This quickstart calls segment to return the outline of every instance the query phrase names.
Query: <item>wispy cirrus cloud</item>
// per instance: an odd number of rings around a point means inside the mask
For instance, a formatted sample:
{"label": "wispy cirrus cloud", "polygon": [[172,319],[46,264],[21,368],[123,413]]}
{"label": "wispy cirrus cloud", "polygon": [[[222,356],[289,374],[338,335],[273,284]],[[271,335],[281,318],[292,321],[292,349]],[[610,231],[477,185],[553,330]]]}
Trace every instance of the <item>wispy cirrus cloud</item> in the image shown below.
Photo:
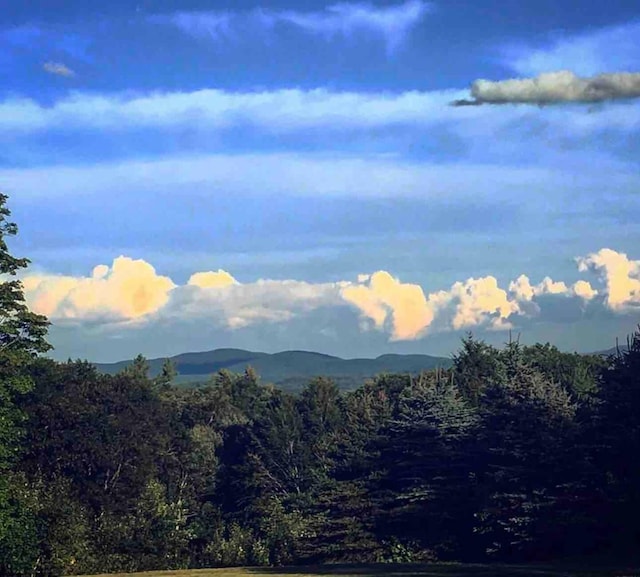
{"label": "wispy cirrus cloud", "polygon": [[152,23],[170,25],[187,34],[201,39],[210,40],[221,40],[225,38],[229,38],[232,31],[232,26],[236,25],[239,19],[239,15],[228,12],[215,12],[211,11],[203,12],[196,12],[181,11],[170,14],[154,15],[147,18],[148,21]]}
{"label": "wispy cirrus cloud", "polygon": [[296,27],[304,31],[322,36],[329,39],[339,35],[346,37],[357,32],[370,32],[380,35],[384,40],[388,51],[392,52],[400,46],[410,30],[416,26],[431,9],[431,4],[420,0],[408,0],[402,4],[392,5],[384,7],[375,7],[371,4],[357,3],[340,3],[327,7],[324,11],[312,12],[284,11],[266,15],[275,23],[282,23]]}
{"label": "wispy cirrus cloud", "polygon": [[337,3],[318,11],[282,10],[258,9],[246,12],[212,11],[190,12],[183,11],[170,14],[155,15],[148,18],[149,22],[171,25],[192,36],[203,39],[219,40],[242,36],[257,28],[267,31],[271,31],[280,26],[288,27],[307,34],[317,35],[329,40],[339,37],[348,37],[360,33],[376,35],[382,39],[389,53],[395,51],[403,42],[410,31],[423,20],[424,16],[432,9],[431,3],[421,0],[406,0],[404,3],[380,7],[367,3]]}
{"label": "wispy cirrus cloud", "polygon": [[501,63],[523,76],[533,76],[552,71],[569,69],[582,76],[593,76],[617,70],[636,70],[640,59],[640,20],[617,25],[606,27],[577,34],[554,34],[536,43],[525,43],[511,44],[501,48]]}

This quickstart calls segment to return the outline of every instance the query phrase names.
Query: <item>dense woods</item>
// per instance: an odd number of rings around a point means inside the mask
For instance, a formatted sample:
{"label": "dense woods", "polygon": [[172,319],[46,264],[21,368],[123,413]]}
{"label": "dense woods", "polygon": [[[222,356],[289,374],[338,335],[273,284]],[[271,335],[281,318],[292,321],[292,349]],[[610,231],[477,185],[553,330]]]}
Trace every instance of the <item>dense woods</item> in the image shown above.
{"label": "dense woods", "polygon": [[451,369],[426,372],[418,377],[389,373],[363,383],[356,391],[342,392],[330,379],[314,379],[297,395],[260,382],[256,372],[214,374],[204,387],[188,389],[175,386],[170,362],[159,377],[150,378],[144,357],[118,375],[103,375],[85,361],[59,363],[45,358],[47,320],[28,311],[16,274],[28,261],[10,256],[4,238],[17,232],[0,197],[0,308],[0,572],[6,576],[53,575],[237,565],[273,565],[330,562],[385,562],[439,560],[537,561],[580,557],[621,559],[633,556],[640,540],[640,332],[631,337],[629,349],[609,358],[562,353],[551,345],[522,346],[514,340],[499,349],[468,336],[461,344]]}

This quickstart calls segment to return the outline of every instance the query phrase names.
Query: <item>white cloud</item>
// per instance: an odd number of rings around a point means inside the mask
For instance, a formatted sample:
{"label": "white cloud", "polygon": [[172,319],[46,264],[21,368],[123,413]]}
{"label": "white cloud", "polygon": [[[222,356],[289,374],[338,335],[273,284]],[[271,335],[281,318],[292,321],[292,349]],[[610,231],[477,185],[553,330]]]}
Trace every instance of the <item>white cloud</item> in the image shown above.
{"label": "white cloud", "polygon": [[461,91],[380,93],[338,92],[319,88],[309,90],[293,89],[247,92],[236,92],[214,89],[206,89],[190,92],[160,92],[142,95],[121,94],[101,95],[77,92],[63,98],[48,106],[44,106],[31,99],[10,99],[0,102],[0,130],[32,132],[47,130],[76,128],[120,131],[134,129],[164,129],[194,127],[221,130],[233,127],[250,127],[280,133],[322,128],[329,130],[370,129],[401,125],[431,125],[456,116],[446,104]]}
{"label": "white cloud", "polygon": [[75,72],[64,64],[62,63],[49,61],[43,64],[43,70],[51,74],[59,76],[68,77],[75,77]]}
{"label": "white cloud", "polygon": [[640,309],[640,261],[631,260],[625,253],[620,253],[608,248],[604,248],[597,252],[577,259],[580,271],[594,270],[606,284],[606,305],[615,312],[623,312],[636,311]]}
{"label": "white cloud", "polygon": [[402,43],[411,29],[421,21],[430,9],[431,4],[421,0],[406,0],[404,3],[380,7],[367,3],[336,3],[318,11],[256,9],[249,12],[226,12],[208,11],[180,12],[149,17],[149,21],[174,26],[185,33],[198,38],[218,41],[227,40],[232,37],[252,37],[252,31],[255,26],[270,31],[276,26],[287,26],[309,34],[320,35],[331,41],[336,36],[349,37],[357,33],[368,33],[380,36],[385,43],[388,53],[396,50]]}
{"label": "white cloud", "polygon": [[521,311],[517,301],[510,299],[506,290],[499,288],[497,278],[490,276],[481,278],[471,278],[464,282],[458,282],[454,284],[449,292],[449,298],[456,308],[451,324],[454,329],[458,329],[483,326],[498,330],[511,328],[508,318]]}
{"label": "white cloud", "polygon": [[170,15],[151,17],[150,21],[155,21],[161,23],[169,23],[186,33],[198,37],[215,40],[219,40],[230,37],[233,14],[226,12],[191,12],[181,11]]}
{"label": "white cloud", "polygon": [[420,22],[429,10],[430,4],[420,0],[408,0],[402,4],[379,7],[363,3],[340,3],[329,6],[322,11],[316,12],[307,12],[291,11],[275,12],[267,16],[276,22],[283,22],[308,32],[332,38],[336,35],[348,36],[358,31],[368,31],[381,35],[385,42],[388,51],[392,52],[403,42],[408,32]]}
{"label": "white cloud", "polygon": [[[391,341],[407,341],[419,339],[431,332],[479,328],[502,330],[513,328],[524,317],[536,317],[551,299],[578,299],[586,305],[602,294],[601,303],[617,314],[636,310],[640,303],[640,261],[631,261],[625,254],[603,249],[596,253],[577,259],[580,271],[596,270],[606,284],[601,293],[583,279],[570,286],[547,277],[534,286],[524,274],[511,282],[505,291],[493,275],[456,282],[448,289],[426,294],[421,286],[402,282],[386,271],[378,271],[370,275],[359,275],[356,282],[350,281],[315,283],[293,280],[261,280],[242,284],[224,270],[195,273],[185,285],[177,286],[170,278],[158,274],[152,265],[142,260],[118,257],[111,266],[97,265],[88,277],[79,277],[38,274],[27,275],[22,279],[28,304],[35,312],[47,315],[56,324],[92,322],[106,325],[131,321],[146,323],[193,320],[227,328],[232,331],[255,325],[282,324],[314,311],[350,306],[376,329],[387,333]],[[365,323],[361,326],[366,330],[370,324]]]}
{"label": "white cloud", "polygon": [[506,166],[486,164],[430,163],[406,160],[386,155],[352,156],[341,154],[306,154],[266,153],[262,154],[220,154],[170,158],[147,161],[130,161],[81,166],[62,166],[22,169],[0,169],[0,182],[7,193],[21,199],[62,198],[107,194],[112,198],[135,191],[137,195],[157,195],[162,192],[179,190],[184,197],[203,195],[213,198],[220,194],[234,195],[257,194],[268,196],[285,194],[309,197],[395,198],[400,197],[471,202],[486,198],[494,202],[511,201],[513,190],[518,190],[524,203],[553,194],[555,199],[562,194],[607,190],[634,190],[640,180],[636,169],[621,166],[614,172],[603,171],[601,166],[587,168],[578,174],[561,168],[526,166]]}
{"label": "white cloud", "polygon": [[103,320],[116,321],[140,319],[159,310],[167,304],[170,292],[176,285],[167,277],[158,275],[153,266],[144,261],[121,256],[115,259],[111,267],[104,265],[95,266],[90,277],[79,277],[48,275],[29,275],[23,280],[27,301],[34,310],[55,320]]}
{"label": "white cloud", "polygon": [[572,287],[572,291],[574,295],[586,301],[588,301],[594,298],[598,295],[598,291],[593,288],[589,282],[582,280],[578,280]]}
{"label": "white cloud", "polygon": [[597,75],[614,70],[636,70],[640,57],[640,44],[637,40],[640,36],[640,20],[620,25],[605,27],[598,30],[577,34],[557,34],[547,39],[547,46],[515,45],[504,48],[503,62],[519,74],[529,76],[556,70],[570,69],[583,76]]}
{"label": "white cloud", "polygon": [[373,321],[376,328],[383,329],[389,321],[392,340],[412,340],[420,337],[434,320],[434,306],[428,302],[421,287],[414,284],[403,283],[385,271],[379,271],[371,275],[360,275],[358,279],[359,284],[345,286],[341,292],[342,297],[357,308],[363,316]]}
{"label": "white cloud", "polygon": [[217,272],[211,271],[195,273],[190,278],[187,284],[191,286],[196,286],[202,288],[221,288],[233,285],[238,284],[235,278],[227,272],[220,269]]}
{"label": "white cloud", "polygon": [[176,289],[161,316],[171,318],[190,318],[205,319],[233,330],[261,323],[284,323],[302,314],[324,307],[341,305],[341,300],[339,296],[340,284],[332,283],[310,283],[292,280],[259,280],[252,283],[240,284],[234,278],[234,282],[224,282],[207,286],[196,286],[192,282],[187,286]]}

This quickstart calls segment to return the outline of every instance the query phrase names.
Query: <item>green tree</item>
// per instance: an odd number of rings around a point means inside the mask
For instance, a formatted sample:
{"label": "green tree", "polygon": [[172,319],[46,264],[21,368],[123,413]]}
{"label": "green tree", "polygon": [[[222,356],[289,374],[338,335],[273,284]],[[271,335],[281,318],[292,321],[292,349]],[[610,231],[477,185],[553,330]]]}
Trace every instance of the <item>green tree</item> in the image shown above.
{"label": "green tree", "polygon": [[178,373],[176,367],[175,363],[169,359],[165,359],[161,369],[161,373],[153,379],[153,383],[154,387],[158,390],[165,390],[172,385]]}
{"label": "green tree", "polygon": [[482,341],[474,339],[469,333],[462,341],[462,350],[453,357],[455,381],[456,385],[465,397],[474,405],[478,404],[484,388],[496,375],[498,368],[498,350]]}
{"label": "green tree", "polygon": [[610,359],[610,365],[603,373],[600,386],[598,411],[593,437],[597,467],[602,474],[599,485],[603,487],[606,501],[601,533],[607,535],[609,547],[624,553],[636,551],[640,538],[638,519],[640,515],[640,434],[640,329],[629,338],[628,349]]}
{"label": "green tree", "polygon": [[23,415],[17,405],[17,400],[31,389],[32,383],[24,372],[25,367],[37,355],[51,349],[46,340],[48,325],[47,319],[30,311],[25,301],[22,283],[15,277],[29,265],[29,259],[11,256],[6,239],[17,234],[17,225],[8,220],[11,214],[6,205],[7,196],[0,193],[0,291],[0,573],[6,575],[19,574],[27,570],[33,562],[32,533],[27,529],[32,525],[29,521],[30,515],[24,491],[19,488],[19,479],[12,473],[22,432]]}
{"label": "green tree", "polygon": [[143,380],[149,380],[149,364],[146,358],[142,354],[138,354],[133,361],[131,365],[127,366],[121,373],[128,376],[138,379]]}
{"label": "green tree", "polygon": [[553,516],[564,493],[562,482],[572,464],[572,435],[575,425],[575,406],[567,392],[539,370],[527,363],[521,347],[517,342],[511,342],[499,354],[496,375],[485,385],[480,402],[482,428],[479,435],[480,447],[478,472],[483,495],[477,515],[476,531],[484,542],[484,548],[489,555],[501,558],[540,558],[552,555],[554,547],[562,546],[564,525]]}
{"label": "green tree", "polygon": [[478,418],[474,409],[461,395],[448,373],[433,372],[423,374],[406,388],[400,397],[397,414],[386,427],[378,468],[386,472],[379,487],[384,491],[380,530],[388,541],[399,535],[405,546],[418,545],[423,555],[459,559],[470,555],[469,545],[473,523],[475,482],[472,454]]}

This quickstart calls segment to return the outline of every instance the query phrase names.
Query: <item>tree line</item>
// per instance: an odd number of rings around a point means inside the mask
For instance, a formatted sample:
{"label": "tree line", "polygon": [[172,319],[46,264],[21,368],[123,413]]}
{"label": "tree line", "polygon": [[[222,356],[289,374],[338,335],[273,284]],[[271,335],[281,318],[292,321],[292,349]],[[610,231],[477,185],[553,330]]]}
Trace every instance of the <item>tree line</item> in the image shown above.
{"label": "tree line", "polygon": [[47,351],[47,319],[28,311],[17,275],[29,262],[10,255],[5,238],[16,234],[4,195],[0,197],[0,353],[0,574],[10,577],[44,576],[241,565],[275,565],[337,562],[490,561],[537,561],[574,558],[619,559],[634,557],[640,536],[640,331],[631,337],[628,349],[608,358],[563,353],[551,345],[522,346],[515,340],[498,349],[468,335],[453,359],[453,367],[412,376],[388,374],[366,381],[356,390],[342,393],[331,379],[314,378],[296,395],[262,383],[249,367],[242,375],[222,371],[197,390],[173,386],[175,370],[168,361],[159,377],[150,378],[146,360],[142,356],[118,375],[103,375],[86,361],[56,362],[43,356]]}

